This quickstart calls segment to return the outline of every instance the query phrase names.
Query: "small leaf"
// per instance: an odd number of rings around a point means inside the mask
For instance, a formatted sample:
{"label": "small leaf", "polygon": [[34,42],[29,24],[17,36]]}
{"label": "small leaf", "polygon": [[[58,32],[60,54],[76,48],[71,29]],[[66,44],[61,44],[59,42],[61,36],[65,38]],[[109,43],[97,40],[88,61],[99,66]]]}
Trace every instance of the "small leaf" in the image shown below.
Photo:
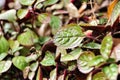
{"label": "small leaf", "polygon": [[101,45],[97,43],[91,42],[87,44],[86,43],[83,47],[85,48],[94,49],[100,49]]}
{"label": "small leaf", "polygon": [[8,54],[6,53],[1,53],[0,56],[0,61],[4,59]]}
{"label": "small leaf", "polygon": [[21,19],[22,19],[28,14],[29,10],[25,9],[19,9],[17,13],[18,18]]}
{"label": "small leaf", "polygon": [[29,62],[37,60],[38,58],[41,54],[41,52],[39,52],[35,54],[31,54],[31,55],[26,57],[26,61]]}
{"label": "small leaf", "polygon": [[100,55],[95,56],[90,62],[89,60],[89,66],[97,66],[106,61],[105,60],[101,55]]}
{"label": "small leaf", "polygon": [[42,76],[42,72],[41,67],[39,67],[37,72],[36,79],[37,80],[43,80]]}
{"label": "small leaf", "polygon": [[48,80],[56,80],[57,78],[57,72],[56,68],[50,72],[50,79]]}
{"label": "small leaf", "polygon": [[77,65],[80,72],[84,73],[88,73],[94,69],[93,67],[89,66],[89,61],[90,61],[95,57],[94,53],[89,51],[86,51],[82,53],[77,61]]}
{"label": "small leaf", "polygon": [[100,52],[103,57],[107,59],[108,59],[109,56],[112,48],[113,43],[112,36],[108,34],[109,35],[105,36],[103,40],[102,40]]}
{"label": "small leaf", "polygon": [[3,37],[5,36],[0,36],[0,54],[3,53],[7,53],[8,49],[9,49],[9,45],[8,41]]}
{"label": "small leaf", "polygon": [[81,42],[84,38],[84,33],[83,33],[81,28],[79,28],[81,27],[76,24],[70,24],[68,25],[64,28],[63,28],[57,32],[55,36],[54,37],[54,42],[57,46],[65,48],[65,49],[72,48],[79,46]]}
{"label": "small leaf", "polygon": [[49,23],[51,18],[50,19],[50,14],[46,13],[41,13],[43,14],[39,14],[38,17],[37,17],[39,22],[44,23]]}
{"label": "small leaf", "polygon": [[107,79],[104,73],[103,72],[99,72],[94,75],[92,80],[107,80]]}
{"label": "small leaf", "polygon": [[55,34],[56,34],[56,33],[61,26],[61,22],[62,23],[59,17],[55,16],[51,16],[51,18],[50,25],[52,29],[52,33]]}
{"label": "small leaf", "polygon": [[9,42],[10,48],[11,48],[13,53],[23,48],[24,47],[19,47],[20,44],[19,43],[16,39],[16,41],[12,40],[7,41]]}
{"label": "small leaf", "polygon": [[34,76],[35,76],[35,72],[30,72],[28,76],[29,80],[33,80]]}
{"label": "small leaf", "polygon": [[54,4],[58,2],[58,0],[47,0],[43,3],[46,7],[47,6]]}
{"label": "small leaf", "polygon": [[112,11],[111,17],[110,18],[110,22],[107,22],[111,24],[109,25],[113,25],[114,23],[117,19],[120,13],[120,9],[119,11],[120,7],[120,1],[119,0],[117,1],[118,0],[113,0],[118,2],[116,4]]}
{"label": "small leaf", "polygon": [[34,32],[29,29],[26,29],[26,31],[18,36],[17,39],[19,43],[25,46],[31,46],[38,41],[38,37]]}
{"label": "small leaf", "polygon": [[55,59],[52,53],[51,53],[47,51],[45,54],[45,55],[44,59],[40,62],[43,66],[50,66],[55,65]]}
{"label": "small leaf", "polygon": [[39,43],[42,44],[43,44],[51,39],[49,38],[51,37],[44,37],[46,36],[42,37],[42,35],[39,39]]}
{"label": "small leaf", "polygon": [[30,65],[30,70],[32,71],[36,71],[38,66],[38,62],[35,62]]}
{"label": "small leaf", "polygon": [[117,80],[118,72],[118,66],[116,64],[112,64],[109,66],[107,66],[102,69],[102,70],[109,80]]}
{"label": "small leaf", "polygon": [[69,53],[64,55],[63,57],[62,55],[60,60],[63,62],[66,61],[70,61],[77,60],[82,52],[83,51],[79,48],[76,49]]}
{"label": "small leaf", "polygon": [[72,62],[68,62],[68,70],[70,71],[74,71],[76,69],[77,65],[76,61],[70,61]]}
{"label": "small leaf", "polygon": [[12,9],[11,10],[7,10],[6,12],[0,14],[0,20],[6,20],[11,21],[11,22],[16,20],[16,10]]}
{"label": "small leaf", "polygon": [[35,0],[19,0],[19,2],[23,5],[32,5],[33,4]]}
{"label": "small leaf", "polygon": [[7,71],[11,66],[12,64],[12,62],[8,60],[9,61],[0,61],[0,74]]}
{"label": "small leaf", "polygon": [[12,61],[15,67],[16,67],[21,70],[24,70],[26,66],[27,67],[28,66],[28,62],[26,61],[26,57],[22,56],[17,56],[13,58]]}

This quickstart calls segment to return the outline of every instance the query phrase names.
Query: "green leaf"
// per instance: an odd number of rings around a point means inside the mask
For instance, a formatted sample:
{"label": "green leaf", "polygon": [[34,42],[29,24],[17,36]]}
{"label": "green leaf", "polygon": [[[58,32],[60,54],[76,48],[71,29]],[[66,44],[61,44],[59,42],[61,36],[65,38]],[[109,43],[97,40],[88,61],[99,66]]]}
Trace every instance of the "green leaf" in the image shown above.
{"label": "green leaf", "polygon": [[100,49],[101,45],[97,43],[91,42],[87,44],[86,44],[83,46],[81,47],[92,49]]}
{"label": "green leaf", "polygon": [[34,76],[35,76],[35,72],[29,72],[28,78],[30,79],[28,80],[33,80]]}
{"label": "green leaf", "polygon": [[39,52],[35,54],[31,54],[31,55],[26,57],[26,60],[27,62],[36,61],[41,54],[41,52]]}
{"label": "green leaf", "polygon": [[120,14],[120,9],[119,11],[120,7],[120,1],[118,0],[118,2],[115,6],[113,10],[110,18],[110,22],[107,23],[109,24],[110,23],[111,27],[113,25],[116,20],[119,16]]}
{"label": "green leaf", "polygon": [[51,16],[51,18],[50,25],[52,29],[52,33],[55,34],[56,34],[56,33],[61,26],[61,22],[62,23],[59,17],[55,16]]}
{"label": "green leaf", "polygon": [[36,79],[37,80],[42,80],[43,79],[42,76],[42,72],[41,67],[39,67],[37,72]]}
{"label": "green leaf", "polygon": [[105,66],[107,67],[102,68],[102,70],[109,80],[117,80],[118,72],[118,66],[115,64],[110,64],[110,66]]}
{"label": "green leaf", "polygon": [[6,20],[11,21],[11,22],[16,20],[16,10],[12,9],[11,10],[7,10],[7,11],[0,14],[0,20]]}
{"label": "green leaf", "polygon": [[95,56],[90,62],[89,60],[89,66],[97,66],[106,61],[105,60],[101,55],[100,55]]}
{"label": "green leaf", "polygon": [[58,2],[58,0],[47,0],[43,3],[46,7],[47,6],[54,4]]}
{"label": "green leaf", "polygon": [[79,46],[81,42],[84,38],[84,33],[82,31],[81,27],[76,24],[70,24],[65,27],[59,30],[54,37],[54,42],[56,46],[57,44],[57,46],[65,48],[65,49],[72,48]]}
{"label": "green leaf", "polygon": [[109,35],[105,36],[103,40],[102,40],[100,52],[103,57],[107,59],[108,59],[109,56],[112,48],[113,43],[112,36],[108,34]]}
{"label": "green leaf", "polygon": [[75,70],[77,66],[77,62],[75,61],[71,61],[69,62],[68,63],[68,70],[70,71],[74,71]]}
{"label": "green leaf", "polygon": [[34,32],[29,29],[26,29],[26,31],[18,36],[17,39],[19,43],[25,46],[31,46],[38,41],[38,37]]}
{"label": "green leaf", "polygon": [[0,61],[4,59],[8,54],[6,53],[1,53],[0,56]]}
{"label": "green leaf", "polygon": [[18,18],[21,19],[22,19],[28,14],[29,10],[25,9],[19,9],[17,13]]}
{"label": "green leaf", "polygon": [[57,78],[57,69],[56,68],[50,72],[50,79],[48,80],[56,80]]}
{"label": "green leaf", "polygon": [[35,0],[19,0],[19,2],[23,5],[32,5],[33,4]]}
{"label": "green leaf", "polygon": [[38,17],[37,17],[39,22],[44,23],[49,23],[51,18],[50,19],[50,14],[46,13],[41,13],[43,14],[39,14]]}
{"label": "green leaf", "polygon": [[84,73],[88,73],[95,68],[92,68],[94,67],[89,66],[89,61],[90,61],[95,57],[94,53],[89,51],[86,51],[82,53],[77,61],[77,65],[80,72]]}
{"label": "green leaf", "polygon": [[9,61],[0,61],[0,74],[7,71],[11,66],[12,64],[12,62],[8,60]]}
{"label": "green leaf", "polygon": [[104,73],[103,72],[99,72],[94,75],[92,80],[107,80],[107,79]]}
{"label": "green leaf", "polygon": [[3,53],[7,53],[8,49],[9,49],[9,45],[8,41],[3,37],[5,36],[0,36],[0,54]]}
{"label": "green leaf", "polygon": [[44,59],[40,62],[43,66],[50,66],[55,65],[55,59],[53,55],[53,54],[48,51],[45,53],[45,55]]}
{"label": "green leaf", "polygon": [[26,57],[22,56],[17,56],[13,58],[12,61],[15,67],[16,67],[21,70],[22,70],[26,69],[24,68],[27,67],[29,63],[26,61]]}
{"label": "green leaf", "polygon": [[42,44],[43,44],[51,39],[49,38],[51,37],[47,37],[43,36],[42,38],[42,35],[39,39],[39,43]]}
{"label": "green leaf", "polygon": [[69,53],[64,55],[63,57],[62,55],[60,60],[63,62],[66,61],[70,61],[77,60],[82,52],[83,51],[79,48],[76,49]]}
{"label": "green leaf", "polygon": [[23,48],[24,47],[19,47],[20,44],[19,43],[16,39],[16,41],[12,40],[7,41],[9,42],[10,48],[11,48],[13,53]]}
{"label": "green leaf", "polygon": [[36,71],[39,64],[38,61],[33,63],[30,65],[30,70],[34,72],[35,71]]}

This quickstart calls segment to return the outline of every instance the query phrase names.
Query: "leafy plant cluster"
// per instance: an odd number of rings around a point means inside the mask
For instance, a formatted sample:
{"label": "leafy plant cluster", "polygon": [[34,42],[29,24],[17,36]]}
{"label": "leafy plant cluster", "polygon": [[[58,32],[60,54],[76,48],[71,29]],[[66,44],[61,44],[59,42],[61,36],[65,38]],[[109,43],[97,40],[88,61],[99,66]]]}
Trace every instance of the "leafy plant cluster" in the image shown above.
{"label": "leafy plant cluster", "polygon": [[[120,10],[120,0],[115,0],[108,6],[108,14],[105,12],[101,13],[92,11],[94,12],[88,11],[93,9],[92,5],[101,4],[102,0],[94,0],[97,2],[93,2],[90,0],[1,0],[0,9],[1,9],[0,18],[0,80],[58,80],[118,80],[120,71],[119,68],[120,53],[119,50],[120,45],[119,36],[119,32],[120,22],[119,18]],[[91,9],[87,8],[87,6],[91,6]],[[110,15],[108,18],[104,15]]]}

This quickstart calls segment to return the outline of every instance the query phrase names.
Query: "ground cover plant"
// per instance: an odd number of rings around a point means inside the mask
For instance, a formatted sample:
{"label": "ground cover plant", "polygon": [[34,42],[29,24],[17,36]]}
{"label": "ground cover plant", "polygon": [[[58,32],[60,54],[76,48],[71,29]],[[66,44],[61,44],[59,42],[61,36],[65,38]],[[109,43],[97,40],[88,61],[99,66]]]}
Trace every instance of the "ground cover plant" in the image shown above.
{"label": "ground cover plant", "polygon": [[0,0],[0,80],[119,80],[120,68],[120,9],[120,0]]}

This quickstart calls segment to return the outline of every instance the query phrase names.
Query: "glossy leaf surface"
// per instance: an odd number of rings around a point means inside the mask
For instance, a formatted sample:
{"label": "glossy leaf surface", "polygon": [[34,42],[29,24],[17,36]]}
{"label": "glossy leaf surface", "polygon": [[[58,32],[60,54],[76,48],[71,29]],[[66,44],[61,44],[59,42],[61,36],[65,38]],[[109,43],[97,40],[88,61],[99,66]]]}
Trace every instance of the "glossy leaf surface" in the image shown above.
{"label": "glossy leaf surface", "polygon": [[118,72],[118,66],[115,64],[110,64],[110,66],[107,66],[102,69],[102,70],[105,74],[109,80],[117,80]]}
{"label": "glossy leaf surface", "polygon": [[34,43],[38,41],[38,37],[34,32],[29,29],[26,30],[26,31],[18,36],[17,39],[19,43],[25,46],[30,46],[34,44]]}
{"label": "glossy leaf surface", "polygon": [[88,51],[87,53],[87,51],[82,53],[77,61],[77,65],[80,72],[85,73],[89,73],[92,69],[93,71],[93,67],[89,66],[89,61],[91,61],[95,56],[93,52]]}
{"label": "glossy leaf surface", "polygon": [[15,67],[16,66],[18,69],[23,70],[24,70],[26,66],[27,67],[28,66],[28,62],[26,61],[26,57],[22,56],[17,56],[13,58],[12,61]]}
{"label": "glossy leaf surface", "polygon": [[65,56],[61,56],[61,61],[64,61],[62,62],[67,61],[77,60],[82,52],[83,51],[79,48],[76,49],[69,53],[64,55]]}
{"label": "glossy leaf surface", "polygon": [[7,20],[11,22],[16,20],[16,10],[12,9],[10,10],[9,10],[0,14],[0,20]]}
{"label": "glossy leaf surface", "polygon": [[44,58],[40,63],[44,66],[50,66],[55,65],[55,59],[52,53],[51,53],[47,51]]}
{"label": "glossy leaf surface", "polygon": [[0,53],[6,53],[7,52],[9,48],[9,44],[7,40],[6,40],[4,36],[0,36]]}
{"label": "glossy leaf surface", "polygon": [[12,64],[12,62],[8,60],[9,61],[0,61],[0,73],[6,72],[11,66]]}
{"label": "glossy leaf surface", "polygon": [[67,49],[68,48],[73,48],[78,46],[84,38],[84,33],[83,33],[81,28],[79,28],[81,27],[76,24],[70,24],[68,25],[64,28],[63,28],[57,32],[55,36],[54,37],[54,42],[57,46],[62,47]]}
{"label": "glossy leaf surface", "polygon": [[107,59],[108,59],[109,56],[112,48],[113,43],[112,36],[110,35],[106,35],[108,36],[105,36],[103,40],[102,39],[101,47],[100,51],[102,56]]}

